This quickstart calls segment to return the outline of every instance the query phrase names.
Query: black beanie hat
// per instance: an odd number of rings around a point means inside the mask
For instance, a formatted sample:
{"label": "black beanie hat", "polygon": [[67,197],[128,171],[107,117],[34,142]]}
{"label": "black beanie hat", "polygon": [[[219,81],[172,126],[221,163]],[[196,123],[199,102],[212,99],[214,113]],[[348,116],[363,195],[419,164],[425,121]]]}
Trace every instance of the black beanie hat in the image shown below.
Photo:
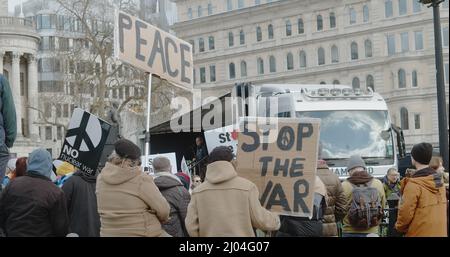
{"label": "black beanie hat", "polygon": [[233,153],[229,147],[225,146],[221,146],[214,148],[212,152],[210,153],[209,158],[209,163],[212,163],[216,161],[227,161],[229,162],[234,159],[232,158],[234,157]]}
{"label": "black beanie hat", "polygon": [[114,145],[115,151],[120,157],[134,160],[139,159],[141,155],[141,151],[139,147],[132,142],[126,139],[119,139]]}
{"label": "black beanie hat", "polygon": [[427,165],[429,164],[432,157],[433,148],[431,144],[427,143],[421,143],[414,145],[411,151],[411,154],[414,160],[422,164]]}

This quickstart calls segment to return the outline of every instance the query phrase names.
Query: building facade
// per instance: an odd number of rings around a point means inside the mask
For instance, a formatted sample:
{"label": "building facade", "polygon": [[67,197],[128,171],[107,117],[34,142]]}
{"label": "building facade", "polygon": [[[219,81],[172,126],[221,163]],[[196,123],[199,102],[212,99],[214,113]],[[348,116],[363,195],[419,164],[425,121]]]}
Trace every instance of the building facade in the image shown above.
{"label": "building facade", "polygon": [[[227,0],[222,1],[200,0],[172,0],[177,3],[178,21],[172,28],[178,36],[191,43],[194,47],[195,88],[202,89],[202,98],[222,95],[229,92],[236,82],[251,82],[255,84],[272,83],[329,84],[344,84],[363,89],[371,88],[382,95],[388,104],[393,123],[403,128],[408,150],[416,143],[426,141],[438,147],[438,123],[436,93],[433,22],[432,10],[414,0],[350,0],[346,1],[330,0],[324,1],[300,0]],[[448,107],[449,64],[448,51],[448,0],[441,3],[441,17],[445,70],[445,81]]]}

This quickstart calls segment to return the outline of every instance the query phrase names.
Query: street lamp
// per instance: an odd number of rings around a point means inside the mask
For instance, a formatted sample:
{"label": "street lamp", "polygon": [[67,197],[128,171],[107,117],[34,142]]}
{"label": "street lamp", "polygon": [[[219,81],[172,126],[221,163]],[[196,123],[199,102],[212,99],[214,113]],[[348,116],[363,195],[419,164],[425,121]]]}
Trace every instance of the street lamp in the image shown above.
{"label": "street lamp", "polygon": [[442,50],[442,41],[441,32],[440,17],[439,4],[445,0],[418,0],[423,4],[428,4],[428,7],[433,7],[434,32],[435,46],[435,59],[436,73],[437,95],[438,113],[439,133],[439,137],[440,155],[442,156],[445,169],[448,170],[449,168],[449,151],[448,130],[446,108],[446,97],[444,79],[443,59]]}

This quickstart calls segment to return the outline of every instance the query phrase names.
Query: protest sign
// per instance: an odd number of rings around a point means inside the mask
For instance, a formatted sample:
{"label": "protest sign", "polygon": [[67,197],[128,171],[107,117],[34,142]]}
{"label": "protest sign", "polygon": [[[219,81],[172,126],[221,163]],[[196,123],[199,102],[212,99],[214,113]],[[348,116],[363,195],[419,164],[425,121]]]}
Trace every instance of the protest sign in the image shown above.
{"label": "protest sign", "polygon": [[273,126],[258,122],[256,118],[247,117],[241,122],[240,131],[238,137],[237,170],[239,175],[255,183],[258,188],[262,205],[269,210],[280,214],[293,216],[312,217],[313,208],[315,175],[317,165],[320,119],[278,118],[270,118],[270,124],[277,124]]}
{"label": "protest sign", "polygon": [[228,126],[207,131],[204,132],[204,135],[209,155],[210,154],[214,148],[215,148],[219,146],[226,146],[230,148],[235,156],[237,153],[237,138],[238,132],[235,130],[233,124]]}
{"label": "protest sign", "polygon": [[[174,152],[170,153],[165,153],[150,155],[148,157],[149,164],[150,169],[149,173],[154,175],[154,171],[153,167],[152,162],[155,157],[160,157],[162,156],[168,158],[172,167],[171,173],[172,172],[173,174],[177,173],[177,168],[176,153]],[[141,156],[142,166],[142,167],[146,167],[145,156]]]}

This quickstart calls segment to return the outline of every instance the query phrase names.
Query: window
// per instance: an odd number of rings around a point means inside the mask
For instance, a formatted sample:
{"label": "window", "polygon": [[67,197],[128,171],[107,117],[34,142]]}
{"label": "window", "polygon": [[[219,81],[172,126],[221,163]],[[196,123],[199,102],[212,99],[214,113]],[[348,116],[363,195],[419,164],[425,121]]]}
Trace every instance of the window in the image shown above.
{"label": "window", "polygon": [[420,129],[420,114],[414,114],[414,119],[415,129]]}
{"label": "window", "polygon": [[274,56],[270,56],[269,61],[269,71],[272,72],[276,72],[276,60]]}
{"label": "window", "polygon": [[128,99],[130,96],[130,88],[131,87],[127,86],[125,88],[125,99]]}
{"label": "window", "polygon": [[227,11],[231,11],[233,7],[232,6],[232,0],[227,0]]}
{"label": "window", "polygon": [[404,69],[399,69],[398,74],[398,87],[401,88],[406,88],[406,74]]}
{"label": "window", "polygon": [[318,65],[322,65],[325,64],[325,52],[323,48],[321,46],[318,50]]}
{"label": "window", "polygon": [[287,56],[287,70],[293,70],[294,68],[294,62],[292,53],[288,53]]}
{"label": "window", "polygon": [[259,5],[260,4],[260,0],[255,0],[255,5]]}
{"label": "window", "polygon": [[373,92],[375,91],[374,86],[374,79],[372,75],[368,75],[366,78],[366,86],[368,90],[370,88]]}
{"label": "window", "polygon": [[331,84],[335,85],[339,85],[340,83],[340,81],[338,80],[333,80],[333,83]]}
{"label": "window", "polygon": [[304,25],[303,20],[304,19],[300,18],[298,20],[298,34],[303,34],[304,32]]}
{"label": "window", "polygon": [[391,56],[395,54],[395,35],[388,35],[387,38],[388,55],[389,56]]}
{"label": "window", "polygon": [[358,46],[356,42],[352,42],[351,45],[351,60],[357,60],[358,58]]}
{"label": "window", "polygon": [[418,81],[417,72],[415,69],[412,73],[412,87],[418,87]]}
{"label": "window", "polygon": [[449,8],[449,0],[445,0],[443,3],[442,7],[445,8]]}
{"label": "window", "polygon": [[210,68],[210,82],[215,82],[216,80],[216,70],[215,65],[210,65],[209,70]]}
{"label": "window", "polygon": [[372,42],[368,39],[366,40],[365,41],[365,57],[368,58],[373,56],[372,51]]}
{"label": "window", "polygon": [[405,32],[400,34],[401,40],[401,49],[402,53],[410,51],[409,50],[409,41],[408,32]]}
{"label": "window", "polygon": [[240,44],[243,45],[245,44],[245,34],[243,30],[241,30],[240,33]]}
{"label": "window", "polygon": [[407,0],[398,0],[399,6],[399,15],[405,15],[407,12]]}
{"label": "window", "polygon": [[45,129],[45,140],[52,140],[52,127],[50,126],[46,126]]}
{"label": "window", "polygon": [[323,30],[323,20],[322,15],[317,15],[317,31],[319,31]]}
{"label": "window", "polygon": [[258,74],[264,74],[264,60],[263,62],[262,58],[258,58],[257,60]]}
{"label": "window", "polygon": [[69,118],[69,106],[68,104],[64,104],[63,107],[63,117],[67,118],[68,116]]}
{"label": "window", "polygon": [[44,114],[46,118],[50,118],[52,115],[52,108],[50,103],[45,103],[44,110]]}
{"label": "window", "polygon": [[389,18],[393,16],[393,7],[392,0],[386,0],[385,3],[385,18]]}
{"label": "window", "polygon": [[245,61],[241,61],[240,70],[241,68],[241,77],[246,77],[247,75],[247,65]]}
{"label": "window", "polygon": [[305,51],[301,50],[303,51],[300,51],[299,58],[300,56],[300,67],[305,68],[303,67],[307,67],[307,60]]}
{"label": "window", "polygon": [[288,21],[290,20],[286,21],[286,36],[291,36],[292,34],[292,25],[290,21]]}
{"label": "window", "polygon": [[24,73],[22,72],[20,72],[20,95],[23,96],[24,96],[25,91],[25,87],[24,82],[25,84],[24,77]]}
{"label": "window", "polygon": [[200,70],[200,83],[206,83],[206,69],[205,67],[201,67]]}
{"label": "window", "polygon": [[352,81],[352,86],[353,90],[360,89],[360,81],[358,77],[354,77]]}
{"label": "window", "polygon": [[[274,33],[273,26],[274,25],[270,24],[268,26],[268,39],[273,39],[274,37]],[[259,30],[260,32],[260,38],[262,38],[262,36],[261,29]]]}
{"label": "window", "polygon": [[61,118],[62,116],[62,106],[61,104],[57,104],[55,105],[56,111],[56,116],[57,118]]}
{"label": "window", "polygon": [[209,50],[214,50],[215,48],[215,41],[213,36],[210,36],[208,42],[209,40]]}
{"label": "window", "polygon": [[412,0],[413,6],[413,12],[416,13],[421,11],[421,2],[420,4],[419,0]]}
{"label": "window", "polygon": [[327,82],[322,81],[318,84],[323,85],[327,84],[325,83]]}
{"label": "window", "polygon": [[238,0],[238,8],[244,8],[244,0]]}
{"label": "window", "polygon": [[57,140],[62,140],[63,136],[63,126],[57,126]]}
{"label": "window", "polygon": [[336,45],[333,45],[331,48],[331,62],[334,63],[338,63],[339,61],[339,54],[338,49]]}
{"label": "window", "polygon": [[415,49],[418,50],[423,50],[423,32],[421,31],[417,31],[413,33],[415,33]]}
{"label": "window", "polygon": [[364,5],[363,8],[363,22],[368,22],[369,20],[369,7],[366,5]]}
{"label": "window", "polygon": [[202,15],[202,7],[200,6],[199,5],[197,11],[198,17],[201,17]]}
{"label": "window", "polygon": [[336,17],[334,12],[331,12],[329,17],[330,27],[331,28],[335,28],[336,26]]}
{"label": "window", "polygon": [[204,40],[205,39],[201,38],[199,40],[199,52],[203,52],[205,51],[205,47]]}
{"label": "window", "polygon": [[188,8],[188,18],[191,19],[193,18],[192,9],[193,8]]}
{"label": "window", "polygon": [[234,37],[233,32],[229,32],[228,35],[229,47],[235,46],[234,45]]}
{"label": "window", "polygon": [[229,66],[229,78],[231,79],[235,79],[236,77],[235,69],[235,65],[234,63],[230,63]]}
{"label": "window", "polygon": [[208,15],[212,15],[213,14],[212,5],[211,3],[208,3],[208,8],[207,6],[208,11]]}
{"label": "window", "polygon": [[449,45],[449,27],[445,27],[442,29],[443,47],[448,47]]}
{"label": "window", "polygon": [[195,41],[193,40],[189,40],[189,42],[192,46],[192,52],[195,53]]}
{"label": "window", "polygon": [[354,8],[350,8],[349,11],[350,24],[355,24],[356,22],[356,10],[355,12]]}
{"label": "window", "polygon": [[[257,42],[263,41],[262,40],[262,34],[261,27],[258,26],[256,30],[256,32]],[[269,39],[270,37],[270,32],[272,27],[273,26],[269,25]],[[273,36],[273,29],[272,31],[272,38]]]}
{"label": "window", "polygon": [[410,129],[409,128],[408,114],[408,110],[404,107],[403,106],[400,110],[401,125],[401,129],[406,130]]}

